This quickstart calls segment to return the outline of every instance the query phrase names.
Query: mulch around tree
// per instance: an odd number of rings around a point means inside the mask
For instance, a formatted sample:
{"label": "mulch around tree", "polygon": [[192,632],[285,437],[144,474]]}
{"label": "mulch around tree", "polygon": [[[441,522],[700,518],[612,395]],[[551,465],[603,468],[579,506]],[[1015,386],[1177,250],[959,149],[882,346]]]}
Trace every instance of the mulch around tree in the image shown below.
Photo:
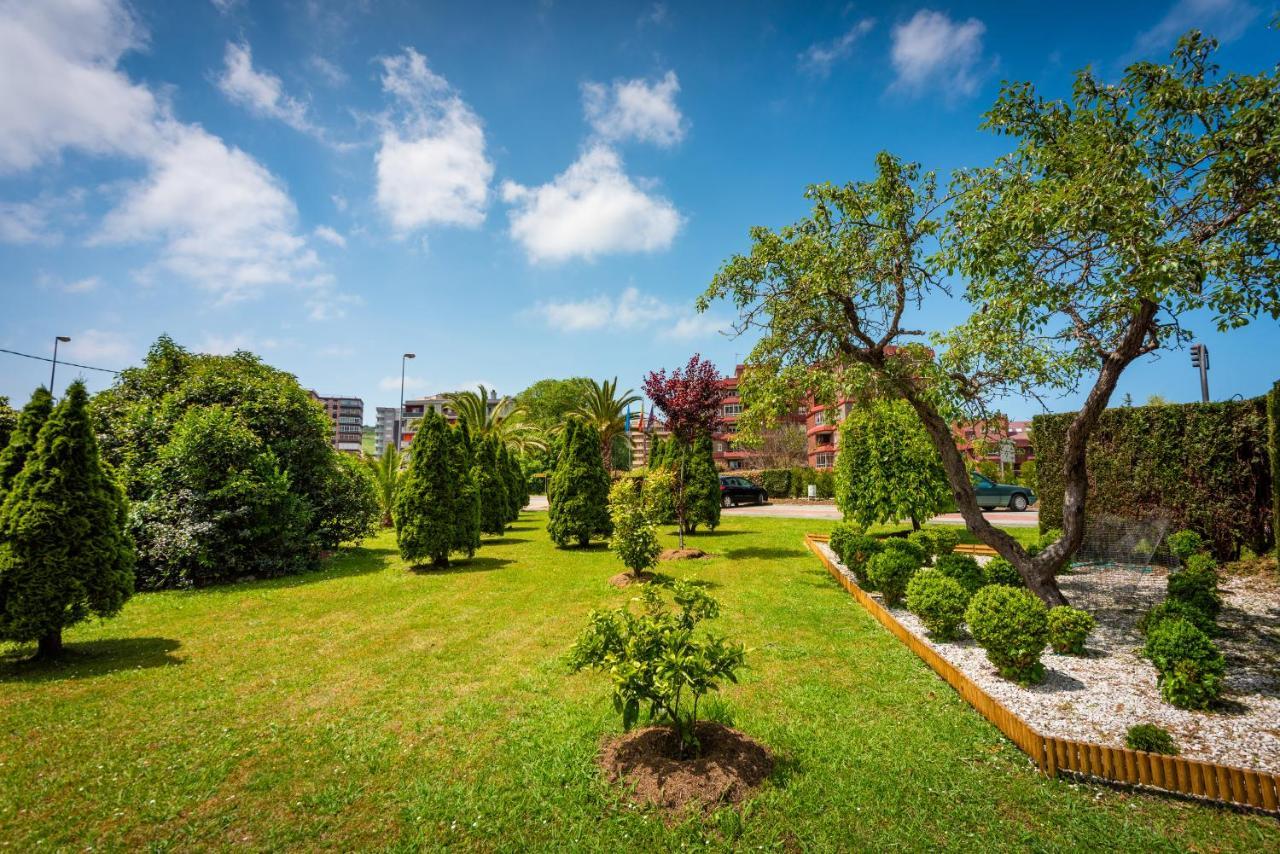
{"label": "mulch around tree", "polygon": [[606,743],[597,760],[609,781],[624,786],[631,800],[641,805],[652,805],[671,812],[681,812],[689,805],[707,812],[719,806],[737,804],[749,796],[769,777],[775,762],[767,748],[740,732],[717,723],[704,721],[697,724],[696,733],[701,745],[701,756],[681,759],[678,754],[678,736],[670,726],[655,726],[632,731]]}
{"label": "mulch around tree", "polygon": [[658,559],[661,561],[668,561],[698,559],[707,558],[711,556],[699,548],[688,548],[680,549],[676,549],[667,549],[661,552]]}
{"label": "mulch around tree", "polygon": [[632,585],[650,583],[659,577],[654,574],[646,571],[640,573],[638,577],[629,572],[623,572],[612,576],[609,580],[609,584],[618,588],[624,588]]}

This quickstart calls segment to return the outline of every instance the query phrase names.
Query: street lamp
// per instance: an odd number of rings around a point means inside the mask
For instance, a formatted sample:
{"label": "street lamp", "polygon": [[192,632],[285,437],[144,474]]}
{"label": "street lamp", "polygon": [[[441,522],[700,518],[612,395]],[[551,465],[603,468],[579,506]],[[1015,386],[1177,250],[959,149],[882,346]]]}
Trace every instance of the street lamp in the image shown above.
{"label": "street lamp", "polygon": [[54,394],[54,384],[56,373],[58,344],[61,342],[65,343],[71,340],[68,336],[56,336],[53,351],[53,358],[51,370],[51,376],[49,389],[51,395]]}
{"label": "street lamp", "polygon": [[398,453],[401,449],[402,423],[404,404],[405,365],[407,360],[416,358],[415,353],[405,353],[402,357],[402,372],[400,392],[400,402],[396,417],[395,446]]}

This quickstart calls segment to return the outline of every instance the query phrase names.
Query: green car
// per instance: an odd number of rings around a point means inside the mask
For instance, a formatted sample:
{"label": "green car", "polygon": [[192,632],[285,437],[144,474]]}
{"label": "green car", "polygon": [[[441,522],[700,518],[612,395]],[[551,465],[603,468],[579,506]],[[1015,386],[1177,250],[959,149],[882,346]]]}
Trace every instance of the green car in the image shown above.
{"label": "green car", "polygon": [[971,472],[977,501],[981,509],[1007,508],[1019,512],[1024,511],[1037,500],[1035,493],[1030,487],[1024,486],[998,483],[977,472]]}

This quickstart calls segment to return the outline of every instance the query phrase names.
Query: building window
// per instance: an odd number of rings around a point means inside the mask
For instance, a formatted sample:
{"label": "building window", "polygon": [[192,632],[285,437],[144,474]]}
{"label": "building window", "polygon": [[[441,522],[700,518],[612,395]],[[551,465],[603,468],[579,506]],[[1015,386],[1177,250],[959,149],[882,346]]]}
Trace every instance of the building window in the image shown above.
{"label": "building window", "polygon": [[732,470],[736,470],[741,468],[742,463],[738,460],[730,460],[728,463],[728,468]]}
{"label": "building window", "polygon": [[829,452],[825,452],[815,455],[815,467],[820,468],[832,468],[834,461],[834,454]]}
{"label": "building window", "polygon": [[826,410],[820,410],[814,413],[813,425],[818,426],[826,424]]}
{"label": "building window", "polygon": [[742,406],[739,402],[738,404],[725,404],[723,407],[723,415],[728,416],[739,415],[742,411]]}
{"label": "building window", "polygon": [[818,446],[821,445],[831,444],[833,437],[833,433],[821,433],[816,436]]}

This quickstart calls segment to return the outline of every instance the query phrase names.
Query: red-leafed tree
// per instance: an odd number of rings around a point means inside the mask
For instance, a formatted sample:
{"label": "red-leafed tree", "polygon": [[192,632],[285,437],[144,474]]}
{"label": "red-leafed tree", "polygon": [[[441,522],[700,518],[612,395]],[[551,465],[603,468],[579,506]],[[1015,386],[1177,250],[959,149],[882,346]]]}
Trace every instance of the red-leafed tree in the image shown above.
{"label": "red-leafed tree", "polygon": [[702,436],[710,436],[722,429],[722,405],[726,391],[722,384],[722,378],[712,362],[695,353],[683,369],[677,369],[668,374],[665,369],[649,373],[644,380],[643,390],[655,406],[663,412],[669,429],[680,446],[679,462],[674,471],[674,501],[679,530],[680,546],[684,548],[684,532],[688,529],[689,505],[686,487],[686,471],[690,454],[695,442]]}

